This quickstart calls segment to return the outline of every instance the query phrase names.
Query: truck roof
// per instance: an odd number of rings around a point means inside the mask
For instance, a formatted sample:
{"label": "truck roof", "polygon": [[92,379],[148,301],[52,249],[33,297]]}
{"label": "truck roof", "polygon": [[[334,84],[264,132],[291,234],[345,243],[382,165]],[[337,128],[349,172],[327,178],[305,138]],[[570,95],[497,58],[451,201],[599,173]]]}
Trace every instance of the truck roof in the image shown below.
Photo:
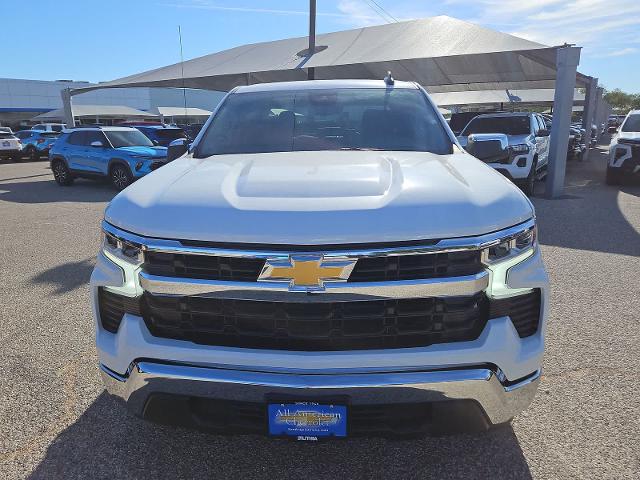
{"label": "truck roof", "polygon": [[418,89],[416,82],[408,82],[395,80],[393,86],[389,86],[382,80],[318,80],[268,83],[263,83],[237,87],[231,92],[238,93],[277,91],[306,90],[315,89],[334,89],[357,88],[375,88],[384,89],[388,88],[401,89]]}

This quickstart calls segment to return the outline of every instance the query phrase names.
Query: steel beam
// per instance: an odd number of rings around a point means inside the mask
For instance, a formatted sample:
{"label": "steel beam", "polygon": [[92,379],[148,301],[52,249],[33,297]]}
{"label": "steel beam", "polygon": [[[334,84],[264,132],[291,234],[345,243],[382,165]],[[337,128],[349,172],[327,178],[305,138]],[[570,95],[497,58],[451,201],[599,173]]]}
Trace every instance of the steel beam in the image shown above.
{"label": "steel beam", "polygon": [[550,141],[548,170],[544,196],[548,198],[555,198],[561,196],[563,192],[566,166],[566,161],[575,85],[576,81],[576,71],[580,56],[580,48],[569,46],[557,49],[556,68],[556,75],[552,125]]}
{"label": "steel beam", "polygon": [[61,96],[63,105],[64,115],[64,121],[68,128],[73,128],[75,125],[73,112],[72,99],[71,88],[66,88],[61,91]]}
{"label": "steel beam", "polygon": [[582,123],[583,127],[589,136],[591,135],[591,127],[594,122],[596,106],[596,99],[598,83],[598,78],[591,77],[587,85],[585,95]]}

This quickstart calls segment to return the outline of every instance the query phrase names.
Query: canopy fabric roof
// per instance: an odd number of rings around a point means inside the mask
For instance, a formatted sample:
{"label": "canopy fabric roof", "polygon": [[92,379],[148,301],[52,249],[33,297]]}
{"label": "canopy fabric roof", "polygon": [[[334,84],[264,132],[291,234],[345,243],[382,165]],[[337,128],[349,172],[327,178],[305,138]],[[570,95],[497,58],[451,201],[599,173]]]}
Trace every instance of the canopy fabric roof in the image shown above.
{"label": "canopy fabric roof", "polygon": [[172,117],[183,116],[191,117],[200,116],[210,116],[212,112],[208,110],[203,109],[194,107],[159,107],[152,108],[152,111],[162,116]]}
{"label": "canopy fabric roof", "polygon": [[[106,118],[110,117],[115,118],[157,117],[152,113],[139,110],[127,106],[107,105],[73,105],[73,111],[74,117],[97,117]],[[56,109],[51,111],[40,114],[33,118],[35,120],[57,120],[65,118],[64,109]]]}
{"label": "canopy fabric roof", "polygon": [[[307,36],[240,46],[187,61],[137,74],[86,88],[75,89],[74,93],[104,88],[144,86],[181,87],[227,91],[239,85],[267,82],[303,80],[307,78],[306,68],[315,67],[315,79],[382,79],[389,69],[397,79],[416,81],[433,92],[509,88],[554,88],[556,73],[556,47],[550,47],[511,35],[446,16],[433,17],[317,35],[315,53],[309,57]],[[586,77],[578,75],[578,82],[583,85]]]}
{"label": "canopy fabric roof", "polygon": [[[500,90],[489,90],[448,92],[434,93],[430,95],[438,106],[478,105],[485,104],[498,104],[502,103],[507,104],[529,104],[552,105],[554,101],[555,89],[527,89],[523,90],[519,89],[512,90],[506,89]],[[574,104],[584,104],[585,93],[578,89],[574,89]]]}

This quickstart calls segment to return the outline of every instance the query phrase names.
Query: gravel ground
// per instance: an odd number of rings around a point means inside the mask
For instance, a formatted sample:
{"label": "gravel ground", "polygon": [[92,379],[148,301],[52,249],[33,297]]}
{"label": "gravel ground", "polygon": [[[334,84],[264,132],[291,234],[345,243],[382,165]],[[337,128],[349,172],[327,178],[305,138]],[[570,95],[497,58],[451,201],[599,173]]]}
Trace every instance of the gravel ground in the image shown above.
{"label": "gravel ground", "polygon": [[547,332],[548,345],[541,388],[531,408],[518,417],[509,428],[478,435],[462,435],[411,440],[358,439],[313,445],[276,441],[254,436],[223,437],[149,424],[125,414],[122,406],[103,392],[96,365],[87,284],[99,243],[99,223],[104,207],[114,193],[106,185],[80,180],[71,188],[57,188],[45,162],[0,165],[0,478],[266,478],[582,478],[640,478],[640,402],[638,396],[640,345],[640,186],[610,187],[603,184],[605,149],[599,148],[583,163],[570,162],[565,198],[557,200],[535,199],[540,225],[540,240],[552,283],[552,309]]}

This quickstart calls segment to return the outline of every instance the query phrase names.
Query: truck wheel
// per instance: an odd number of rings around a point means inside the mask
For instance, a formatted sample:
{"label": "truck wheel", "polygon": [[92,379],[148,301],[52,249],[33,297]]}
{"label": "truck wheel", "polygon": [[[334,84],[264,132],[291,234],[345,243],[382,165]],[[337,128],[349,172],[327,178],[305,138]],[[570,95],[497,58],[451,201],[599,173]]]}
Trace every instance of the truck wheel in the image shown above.
{"label": "truck wheel", "polygon": [[537,163],[537,158],[534,158],[531,168],[526,180],[524,182],[521,187],[524,193],[528,196],[532,196],[534,192],[536,175]]}
{"label": "truck wheel", "polygon": [[29,161],[37,161],[40,159],[40,155],[38,151],[35,147],[31,146],[28,150],[27,154],[28,156]]}
{"label": "truck wheel", "polygon": [[131,184],[133,180],[132,176],[128,168],[123,165],[118,163],[113,166],[110,171],[111,182],[116,190],[121,191]]}
{"label": "truck wheel", "polygon": [[59,159],[52,162],[52,169],[55,181],[61,186],[69,186],[72,184],[74,179],[66,165],[66,163],[62,160]]}
{"label": "truck wheel", "polygon": [[609,185],[620,185],[622,180],[617,169],[607,168],[606,173],[606,184]]}

